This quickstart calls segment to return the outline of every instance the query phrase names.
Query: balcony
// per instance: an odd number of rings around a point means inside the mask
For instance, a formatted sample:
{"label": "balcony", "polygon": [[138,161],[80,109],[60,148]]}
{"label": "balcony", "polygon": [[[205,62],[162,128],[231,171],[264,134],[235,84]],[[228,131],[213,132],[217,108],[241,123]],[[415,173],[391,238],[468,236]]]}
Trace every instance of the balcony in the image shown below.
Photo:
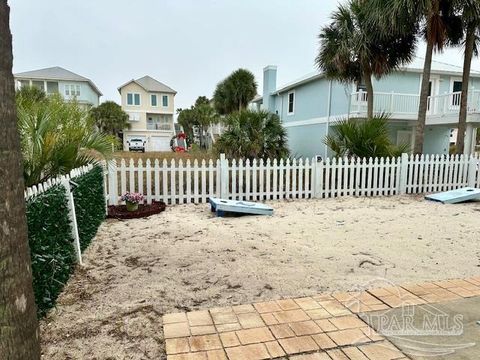
{"label": "balcony", "polygon": [[[416,94],[411,94],[374,92],[374,113],[384,113],[389,114],[392,119],[399,120],[417,120],[420,95]],[[453,92],[440,95],[432,96],[428,97],[427,110],[427,125],[456,124],[458,120],[461,98],[461,92]],[[363,91],[351,93],[349,116],[352,117],[365,117],[367,114],[367,93]],[[468,113],[467,122],[480,122],[480,91],[476,90],[471,90],[468,96],[467,109]]]}

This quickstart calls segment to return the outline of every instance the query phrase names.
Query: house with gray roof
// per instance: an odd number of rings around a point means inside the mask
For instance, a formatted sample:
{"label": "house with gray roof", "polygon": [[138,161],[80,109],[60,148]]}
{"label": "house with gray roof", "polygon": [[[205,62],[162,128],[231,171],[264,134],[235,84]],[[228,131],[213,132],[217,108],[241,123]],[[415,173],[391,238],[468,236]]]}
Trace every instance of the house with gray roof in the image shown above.
{"label": "house with gray roof", "polygon": [[[263,85],[263,94],[252,101],[252,107],[260,109],[264,109],[278,115],[287,131],[289,146],[293,155],[300,157],[312,157],[316,155],[328,158],[334,154],[324,143],[325,136],[335,131],[336,122],[341,119],[352,118],[365,118],[367,114],[367,97],[365,84],[361,83],[344,84],[327,78],[324,73],[315,72],[277,88],[277,67],[268,65],[264,68]],[[396,70],[380,79],[373,78],[374,98],[374,114],[389,114],[388,129],[391,140],[398,145],[404,144],[413,149],[417,120],[424,59],[416,58],[412,63]],[[424,154],[448,154],[450,145],[455,140],[454,136],[458,123],[462,86],[462,68],[454,65],[434,60],[431,69],[427,116],[424,137]],[[465,154],[473,153],[476,142],[476,128],[480,127],[480,72],[474,70],[470,72],[467,124],[465,143]]]}
{"label": "house with gray roof", "polygon": [[174,98],[176,94],[175,90],[163,83],[149,76],[145,76],[138,79],[133,79],[120,86],[118,90],[121,96],[121,105],[123,110],[129,115],[130,129],[124,131],[124,149],[129,151],[129,145],[134,139],[143,142],[145,151],[170,151],[170,141],[175,134],[174,121]]}
{"label": "house with gray roof", "polygon": [[31,86],[39,88],[48,94],[58,93],[62,95],[65,99],[70,100],[74,99],[85,106],[98,106],[102,93],[92,80],[77,74],[61,67],[58,66],[19,73],[14,74],[15,83],[17,89],[26,86]]}

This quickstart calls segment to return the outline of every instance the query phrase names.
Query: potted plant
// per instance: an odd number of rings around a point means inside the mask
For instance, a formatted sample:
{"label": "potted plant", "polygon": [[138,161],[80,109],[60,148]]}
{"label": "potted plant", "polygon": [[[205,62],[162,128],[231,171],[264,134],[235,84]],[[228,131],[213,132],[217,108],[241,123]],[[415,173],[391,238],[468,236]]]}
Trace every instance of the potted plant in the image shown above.
{"label": "potted plant", "polygon": [[125,201],[127,210],[130,211],[134,211],[138,210],[138,205],[142,202],[144,201],[144,197],[142,194],[138,193],[134,193],[126,192],[121,198],[122,201]]}

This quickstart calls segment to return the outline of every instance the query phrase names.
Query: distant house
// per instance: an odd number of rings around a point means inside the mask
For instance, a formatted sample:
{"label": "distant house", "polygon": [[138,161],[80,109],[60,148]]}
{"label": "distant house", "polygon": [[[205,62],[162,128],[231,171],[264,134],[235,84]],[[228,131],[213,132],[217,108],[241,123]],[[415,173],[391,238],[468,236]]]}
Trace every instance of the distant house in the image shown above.
{"label": "distant house", "polygon": [[129,116],[131,128],[124,131],[124,149],[128,151],[128,143],[130,139],[140,139],[144,141],[146,151],[170,151],[170,140],[175,135],[174,120],[174,98],[176,94],[175,90],[149,76],[145,76],[135,80],[131,80],[118,88],[121,98],[121,104],[122,108]]}
{"label": "distant house", "polygon": [[[365,117],[367,112],[367,98],[364,84],[345,84],[327,79],[324,73],[313,73],[287,85],[277,88],[277,67],[268,65],[264,70],[263,87],[263,95],[254,99],[252,105],[278,114],[288,134],[289,146],[293,155],[308,157],[316,155],[331,156],[331,152],[322,141],[332,130],[337,119]],[[423,60],[418,58],[413,63],[378,80],[373,79],[374,95],[374,113],[386,113],[390,115],[389,126],[390,137],[394,143],[401,144],[407,143],[413,148],[416,127],[423,67]],[[457,128],[462,84],[462,68],[433,60],[430,81],[430,92],[424,142],[424,154],[448,154],[452,129]],[[465,147],[467,153],[471,152],[475,143],[475,128],[480,127],[480,72],[471,71],[468,105],[467,127]]]}
{"label": "distant house", "polygon": [[94,106],[98,106],[100,98],[102,94],[96,85],[89,79],[58,66],[48,68],[18,73],[14,74],[14,77],[17,89],[26,86],[31,86],[39,88],[48,94],[58,93],[68,100],[75,100],[84,105],[89,107]]}

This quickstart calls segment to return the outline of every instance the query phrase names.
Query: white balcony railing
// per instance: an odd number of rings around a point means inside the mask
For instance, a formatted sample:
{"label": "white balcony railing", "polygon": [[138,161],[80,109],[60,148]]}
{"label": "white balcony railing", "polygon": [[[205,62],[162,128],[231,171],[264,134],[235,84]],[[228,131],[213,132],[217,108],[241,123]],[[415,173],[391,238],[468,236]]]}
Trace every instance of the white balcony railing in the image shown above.
{"label": "white balcony railing", "polygon": [[[420,96],[417,94],[411,94],[376,92],[374,94],[374,113],[386,113],[396,117],[406,116],[408,118],[417,116]],[[427,103],[428,115],[440,115],[458,114],[460,108],[461,98],[461,92],[453,92],[440,95],[430,96]],[[367,111],[367,93],[363,91],[351,93],[350,114],[362,116],[366,115]],[[469,113],[473,113],[480,112],[480,91],[476,90],[471,90],[468,97],[467,108]]]}

